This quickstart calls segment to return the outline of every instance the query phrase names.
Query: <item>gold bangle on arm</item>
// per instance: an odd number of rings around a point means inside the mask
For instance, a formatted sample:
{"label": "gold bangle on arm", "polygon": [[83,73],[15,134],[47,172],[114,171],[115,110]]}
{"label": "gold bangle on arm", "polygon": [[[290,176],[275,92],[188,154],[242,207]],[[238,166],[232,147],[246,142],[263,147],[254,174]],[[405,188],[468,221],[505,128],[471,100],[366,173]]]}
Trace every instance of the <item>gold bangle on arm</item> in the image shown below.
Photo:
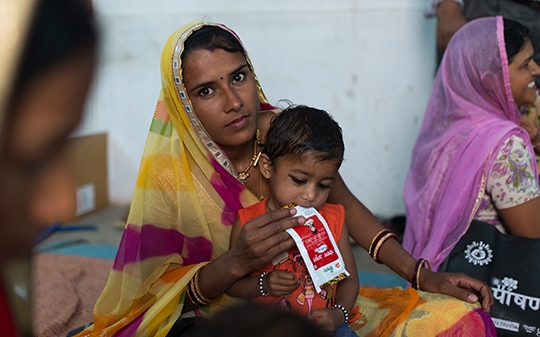
{"label": "gold bangle on arm", "polygon": [[416,263],[412,279],[411,285],[414,289],[419,290],[421,290],[420,283],[420,274],[422,267],[427,266],[427,269],[431,270],[430,264],[428,260],[421,258]]}
{"label": "gold bangle on arm", "polygon": [[382,262],[378,260],[378,255],[381,248],[384,244],[389,238],[394,238],[397,242],[398,240],[398,238],[396,234],[391,232],[389,232],[380,239],[377,243],[373,252],[373,253],[372,257],[374,261],[380,264],[382,264]]}
{"label": "gold bangle on arm", "polygon": [[205,303],[201,298],[197,296],[195,291],[194,288],[194,279],[192,278],[188,283],[186,291],[187,291],[187,295],[188,297],[195,306],[200,307],[208,305],[208,303]]}
{"label": "gold bangle on arm", "polygon": [[373,258],[373,260],[380,264],[382,264],[383,263],[379,261],[378,256],[380,250],[384,243],[391,237],[397,240],[399,240],[398,239],[397,235],[388,229],[385,228],[378,232],[373,238],[370,244],[368,251],[369,255]]}
{"label": "gold bangle on arm", "polygon": [[200,288],[199,283],[199,277],[201,269],[199,269],[196,273],[194,277],[194,280],[195,290],[200,297],[206,302],[209,304],[210,303],[214,302],[220,296],[216,296],[214,299],[210,299],[203,294]]}
{"label": "gold bangle on arm", "polygon": [[385,235],[386,233],[390,233],[390,230],[389,230],[385,228],[385,229],[380,230],[373,238],[371,242],[369,247],[368,252],[371,257],[373,257],[373,249],[377,244],[381,237]]}
{"label": "gold bangle on arm", "polygon": [[195,274],[193,278],[189,281],[187,289],[187,294],[193,303],[197,306],[206,306],[215,301],[219,296],[213,299],[210,299],[203,294],[200,288],[199,283],[199,276],[201,269],[199,269]]}

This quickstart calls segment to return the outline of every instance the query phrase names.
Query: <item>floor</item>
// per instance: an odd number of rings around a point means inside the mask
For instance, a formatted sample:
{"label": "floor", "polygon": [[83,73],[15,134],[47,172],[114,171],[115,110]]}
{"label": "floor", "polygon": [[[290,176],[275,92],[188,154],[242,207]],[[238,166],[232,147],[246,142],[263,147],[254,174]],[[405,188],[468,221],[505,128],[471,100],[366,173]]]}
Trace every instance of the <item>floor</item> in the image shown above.
{"label": "floor", "polygon": [[[83,229],[65,230],[56,230],[38,245],[36,247],[36,252],[43,252],[55,250],[63,246],[73,245],[74,243],[83,242],[98,245],[107,245],[118,246],[121,238],[123,228],[128,212],[128,206],[112,206],[93,212],[74,221],[71,225],[88,225],[95,226],[94,230]],[[361,246],[353,244],[352,248],[356,261],[358,270],[362,279],[362,273],[370,274],[374,273],[392,276],[395,281],[398,276],[386,266],[375,263]]]}

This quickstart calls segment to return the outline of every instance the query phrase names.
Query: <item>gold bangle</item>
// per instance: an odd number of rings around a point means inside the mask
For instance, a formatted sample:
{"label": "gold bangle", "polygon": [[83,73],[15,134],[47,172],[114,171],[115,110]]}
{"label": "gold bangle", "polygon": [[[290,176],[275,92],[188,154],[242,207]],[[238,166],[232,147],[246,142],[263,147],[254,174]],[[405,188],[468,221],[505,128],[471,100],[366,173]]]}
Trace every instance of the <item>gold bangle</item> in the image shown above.
{"label": "gold bangle", "polygon": [[197,296],[194,289],[194,281],[193,277],[188,283],[187,290],[187,295],[193,304],[199,307],[208,305],[210,303],[205,303],[204,300]]}
{"label": "gold bangle", "polygon": [[383,263],[378,260],[378,255],[380,250],[384,244],[388,239],[392,237],[393,238],[397,241],[398,239],[397,235],[395,233],[389,232],[380,239],[377,244],[373,252],[373,256],[372,256],[374,261],[380,264],[382,264]]}
{"label": "gold bangle", "polygon": [[373,257],[373,249],[377,244],[381,237],[390,232],[391,231],[385,228],[381,230],[373,237],[369,247],[368,252],[371,257]]}
{"label": "gold bangle", "polygon": [[196,295],[206,303],[205,305],[207,305],[215,301],[219,296],[213,299],[210,299],[203,294],[199,286],[199,276],[201,269],[199,269],[195,274],[192,280],[194,280],[193,285],[194,283],[194,288]]}
{"label": "gold bangle", "polygon": [[411,284],[413,288],[417,290],[421,290],[420,283],[420,273],[423,266],[427,265],[427,269],[431,270],[430,264],[428,260],[422,258],[417,261],[414,272],[413,277],[412,284]]}

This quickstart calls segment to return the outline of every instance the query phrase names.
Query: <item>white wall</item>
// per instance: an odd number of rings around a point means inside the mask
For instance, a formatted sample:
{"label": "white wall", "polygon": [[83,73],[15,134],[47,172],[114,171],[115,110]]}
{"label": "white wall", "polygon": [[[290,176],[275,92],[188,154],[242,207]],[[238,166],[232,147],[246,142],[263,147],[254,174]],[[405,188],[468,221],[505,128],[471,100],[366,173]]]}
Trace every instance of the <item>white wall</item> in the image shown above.
{"label": "white wall", "polygon": [[129,204],[147,132],[160,88],[159,58],[163,44],[173,31],[187,22],[203,19],[223,22],[239,34],[247,48],[267,97],[273,104],[282,99],[290,99],[293,103],[310,105],[330,111],[343,128],[346,144],[346,160],[341,171],[349,187],[376,215],[389,216],[404,212],[402,190],[413,144],[421,123],[433,76],[435,43],[435,22],[423,18],[424,0],[286,0],[235,0],[231,1],[193,0],[93,0],[102,32],[102,57],[94,89],[89,101],[87,115],[77,134],[85,134],[104,131],[109,133],[109,168],[110,200],[115,203]]}

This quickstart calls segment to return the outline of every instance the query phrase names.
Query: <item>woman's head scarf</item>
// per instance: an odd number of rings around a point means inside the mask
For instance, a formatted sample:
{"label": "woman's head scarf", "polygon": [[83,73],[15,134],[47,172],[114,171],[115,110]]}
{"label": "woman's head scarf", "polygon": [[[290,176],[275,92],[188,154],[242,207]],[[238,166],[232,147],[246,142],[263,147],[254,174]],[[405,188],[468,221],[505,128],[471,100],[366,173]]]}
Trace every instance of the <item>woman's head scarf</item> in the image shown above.
{"label": "woman's head scarf", "polygon": [[517,124],[522,118],[511,92],[507,57],[504,38],[504,24],[501,16],[473,20],[461,28],[450,41],[434,82],[420,134],[413,149],[410,169],[405,182],[404,195],[407,212],[407,221],[403,246],[416,258],[427,258],[436,270],[467,230],[483,194],[486,173],[490,168],[497,150],[513,134],[519,135],[530,145],[528,134]]}
{"label": "woman's head scarf", "polygon": [[[229,32],[241,41],[232,30],[222,24],[198,22],[183,26],[170,36],[162,52],[161,63],[162,88],[148,136],[141,163],[127,223],[108,282],[96,305],[94,326],[80,334],[84,336],[93,331],[96,336],[164,336],[181,314],[187,284],[198,269],[227,251],[229,247],[230,231],[240,209],[258,202],[258,198],[245,188],[236,178],[236,173],[227,156],[210,137],[197,117],[183,83],[181,57],[186,39],[195,31],[207,25],[216,26]],[[229,300],[226,295],[222,295],[211,307],[199,308],[198,313],[205,314]],[[261,110],[271,108],[255,76]],[[245,57],[253,73],[253,68],[246,52]]]}

